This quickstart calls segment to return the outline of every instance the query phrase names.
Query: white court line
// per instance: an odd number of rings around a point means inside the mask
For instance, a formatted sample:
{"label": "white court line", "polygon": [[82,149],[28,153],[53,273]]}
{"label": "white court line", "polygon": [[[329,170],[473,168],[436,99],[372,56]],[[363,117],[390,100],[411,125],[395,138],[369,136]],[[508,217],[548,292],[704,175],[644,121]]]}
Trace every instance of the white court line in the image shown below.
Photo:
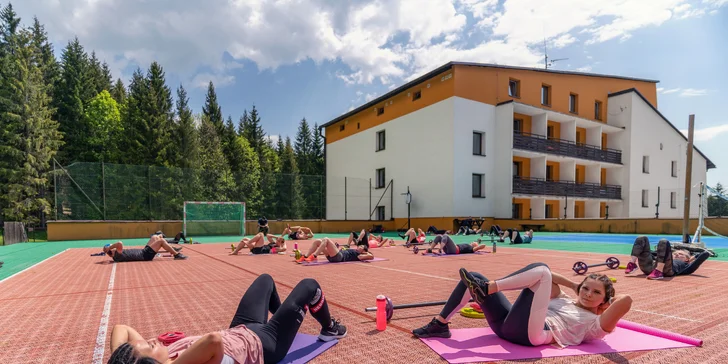
{"label": "white court line", "polygon": [[[455,281],[459,282],[461,279],[455,279],[416,272],[398,269],[379,266],[367,264],[363,264],[362,266],[398,272],[426,277],[450,281]],[[639,312],[665,317],[688,321],[693,322],[703,322],[698,320],[684,318],[676,316],[662,314],[654,312],[636,309],[633,308],[632,310]]]}
{"label": "white court line", "polygon": [[104,307],[96,340],[96,344],[92,361],[95,364],[101,364],[104,356],[105,341],[108,327],[114,282],[115,278],[115,273],[117,264],[113,264],[108,286]]}
{"label": "white court line", "polygon": [[22,270],[11,275],[1,280],[0,279],[0,283],[4,282],[15,276],[35,267],[44,262],[65,252],[69,250],[70,249],[66,249],[45,259]]}

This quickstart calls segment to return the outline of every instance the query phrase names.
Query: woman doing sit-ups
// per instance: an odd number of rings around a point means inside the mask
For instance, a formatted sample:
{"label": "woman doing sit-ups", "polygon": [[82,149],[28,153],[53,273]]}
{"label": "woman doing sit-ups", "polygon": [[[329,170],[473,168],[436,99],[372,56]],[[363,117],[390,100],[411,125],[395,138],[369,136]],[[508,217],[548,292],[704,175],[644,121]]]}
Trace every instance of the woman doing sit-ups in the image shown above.
{"label": "woman doing sit-ups", "polygon": [[[613,331],[619,320],[630,310],[632,301],[629,295],[616,296],[612,281],[605,275],[595,273],[588,275],[580,284],[552,271],[544,263],[533,263],[501,279],[490,281],[481,274],[460,269],[460,281],[456,286],[442,310],[430,323],[412,332],[419,337],[450,337],[449,321],[472,297],[480,306],[490,327],[497,336],[512,343],[529,346],[556,344],[562,347],[577,345],[583,342],[599,339]],[[501,291],[523,290],[512,305]],[[574,291],[578,297],[573,299],[561,291],[562,286]]]}
{"label": "woman doing sit-ups", "polygon": [[[282,304],[273,279],[269,274],[261,274],[247,289],[240,302],[228,329],[213,332],[200,336],[187,337],[173,343],[166,347],[156,339],[145,340],[135,329],[125,325],[116,325],[113,329],[110,342],[111,354],[108,363],[115,364],[200,363],[220,363],[229,364],[278,363],[287,355],[308,310],[321,326],[319,340],[328,341],[345,337],[347,333],[347,328],[331,317],[326,299],[318,282],[310,278],[303,279],[294,288]],[[273,314],[268,321],[269,312]]]}
{"label": "woman doing sit-ups", "polygon": [[449,255],[454,254],[471,254],[486,248],[486,245],[480,245],[476,242],[457,244],[446,234],[442,235],[437,235],[432,242],[429,249],[427,249],[427,253],[431,253],[435,250],[439,250],[443,254]]}
{"label": "woman doing sit-ups", "polygon": [[349,261],[359,261],[370,260],[375,257],[369,251],[368,243],[357,245],[355,248],[343,249],[336,246],[335,242],[328,238],[314,240],[314,241],[307,254],[302,256],[296,260],[297,263],[308,262],[312,262],[317,260],[317,255],[324,254],[330,263],[335,263]]}
{"label": "woman doing sit-ups", "polygon": [[239,251],[245,248],[250,249],[250,253],[254,255],[259,254],[270,254],[273,248],[276,248],[276,252],[285,252],[287,249],[284,237],[277,237],[271,234],[265,235],[262,231],[251,238],[243,238],[229,255],[237,255]]}

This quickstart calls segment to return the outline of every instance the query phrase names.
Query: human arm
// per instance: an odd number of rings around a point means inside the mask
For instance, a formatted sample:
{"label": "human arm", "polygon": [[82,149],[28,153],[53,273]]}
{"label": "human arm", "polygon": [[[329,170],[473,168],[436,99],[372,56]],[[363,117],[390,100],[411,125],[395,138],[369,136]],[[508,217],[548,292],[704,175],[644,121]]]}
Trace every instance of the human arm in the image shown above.
{"label": "human arm", "polygon": [[624,294],[626,295],[618,295],[612,298],[611,302],[605,303],[599,306],[598,314],[600,315],[600,325],[602,329],[607,332],[613,331],[619,321],[631,308],[632,300],[631,296]]}
{"label": "human arm", "polygon": [[117,253],[122,253],[123,249],[123,243],[119,241],[115,243],[108,246],[109,247],[104,247],[103,251],[108,255],[112,257],[113,257],[114,251],[119,252]]}
{"label": "human arm", "polygon": [[219,363],[222,361],[224,354],[224,349],[222,340],[222,336],[218,333],[210,333],[205,335],[193,343],[189,348],[182,352],[174,362],[174,364],[196,364]]}
{"label": "human arm", "polygon": [[375,257],[369,252],[364,253],[360,254],[357,256],[359,260],[363,261],[367,260],[371,260]]}
{"label": "human arm", "polygon": [[144,340],[144,338],[134,329],[127,325],[117,324],[112,330],[110,342],[110,346],[112,354],[119,346],[125,343],[132,341],[139,340]]}
{"label": "human arm", "polygon": [[560,286],[563,286],[571,289],[578,294],[578,283],[577,283],[562,275],[558,273],[551,271],[552,279],[552,289],[551,298],[555,298],[559,296],[562,292]]}

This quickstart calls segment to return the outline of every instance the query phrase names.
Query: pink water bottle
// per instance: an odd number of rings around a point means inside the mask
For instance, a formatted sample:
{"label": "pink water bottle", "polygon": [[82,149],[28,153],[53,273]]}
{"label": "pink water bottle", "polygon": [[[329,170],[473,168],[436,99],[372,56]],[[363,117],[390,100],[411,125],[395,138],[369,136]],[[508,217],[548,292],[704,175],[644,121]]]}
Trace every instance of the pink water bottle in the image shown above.
{"label": "pink water bottle", "polygon": [[298,249],[298,243],[296,243],[298,242],[294,243],[294,251],[297,251]]}
{"label": "pink water bottle", "polygon": [[385,330],[387,325],[386,318],[386,298],[382,295],[378,295],[376,299],[376,305],[377,309],[376,314],[376,326],[377,330],[381,331]]}

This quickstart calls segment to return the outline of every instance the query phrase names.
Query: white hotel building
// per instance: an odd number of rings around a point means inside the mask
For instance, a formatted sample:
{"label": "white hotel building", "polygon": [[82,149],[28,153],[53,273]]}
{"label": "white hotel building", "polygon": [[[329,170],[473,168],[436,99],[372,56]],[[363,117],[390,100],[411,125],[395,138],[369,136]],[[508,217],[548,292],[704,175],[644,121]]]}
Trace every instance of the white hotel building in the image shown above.
{"label": "white hotel building", "polygon": [[[327,190],[326,199],[328,220],[363,219],[387,220],[407,217],[407,207],[401,195],[409,188],[412,194],[411,213],[412,218],[434,218],[483,217],[533,219],[562,218],[626,218],[655,217],[658,187],[660,191],[659,218],[683,218],[687,138],[657,110],[657,81],[625,77],[483,64],[451,62],[324,124]],[[371,210],[361,203],[354,210],[341,190],[344,178],[372,180]],[[707,170],[716,166],[702,153],[694,147],[691,183],[705,182]],[[697,189],[691,197],[691,218],[698,215]],[[385,191],[391,180],[392,191]]]}

